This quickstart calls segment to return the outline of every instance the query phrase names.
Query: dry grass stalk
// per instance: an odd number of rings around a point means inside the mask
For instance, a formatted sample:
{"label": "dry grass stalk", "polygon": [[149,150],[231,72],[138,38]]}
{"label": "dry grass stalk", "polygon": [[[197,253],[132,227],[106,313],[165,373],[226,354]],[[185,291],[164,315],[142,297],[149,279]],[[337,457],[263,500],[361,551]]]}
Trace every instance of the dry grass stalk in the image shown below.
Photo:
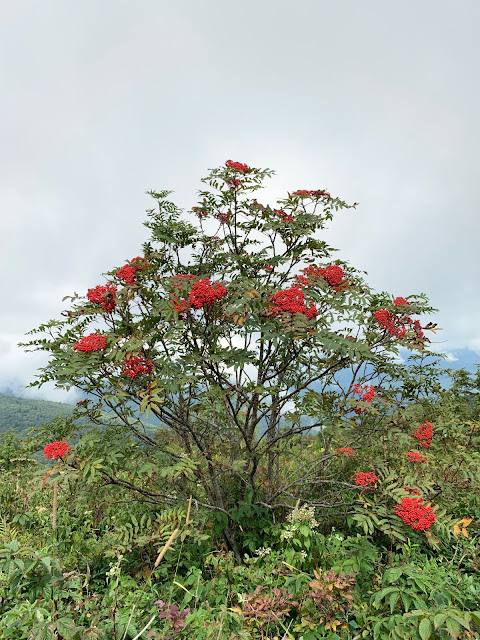
{"label": "dry grass stalk", "polygon": [[155,569],[161,561],[172,544],[175,538],[179,531],[179,527],[177,527],[172,533],[171,535],[160,552],[155,562],[154,567]]}
{"label": "dry grass stalk", "polygon": [[58,482],[54,482],[53,485],[53,494],[52,517],[52,530],[55,531],[57,527],[57,519],[58,497]]}
{"label": "dry grass stalk", "polygon": [[[155,562],[154,567],[155,568],[157,567],[174,541],[179,531],[180,527],[176,527],[160,552]],[[185,525],[188,525],[190,522],[190,514],[192,501],[192,497],[191,495],[188,504]]]}
{"label": "dry grass stalk", "polygon": [[186,517],[185,524],[186,525],[188,525],[190,522],[190,514],[192,502],[192,496],[190,496],[188,504]]}

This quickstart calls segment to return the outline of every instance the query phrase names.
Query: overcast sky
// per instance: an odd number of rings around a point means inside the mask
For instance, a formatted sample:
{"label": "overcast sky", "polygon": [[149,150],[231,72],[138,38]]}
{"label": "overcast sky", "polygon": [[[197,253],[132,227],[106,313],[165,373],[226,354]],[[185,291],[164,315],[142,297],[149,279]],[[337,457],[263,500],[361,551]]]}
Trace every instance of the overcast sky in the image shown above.
{"label": "overcast sky", "polygon": [[[139,254],[148,234],[143,225],[147,189],[174,189],[177,202],[186,208],[194,204],[200,177],[229,158],[277,171],[268,189],[269,196],[282,197],[287,190],[324,188],[348,201],[361,203],[355,212],[341,213],[327,234],[328,242],[342,250],[337,256],[368,272],[371,285],[399,296],[424,291],[440,312],[432,319],[444,328],[441,347],[453,354],[467,348],[480,356],[479,200],[480,90],[478,82],[480,5],[477,1],[294,0],[168,0],[1,0],[0,5],[0,184],[2,297],[0,323],[0,389],[22,393],[44,356],[25,354],[15,346],[33,326],[57,316],[66,305],[60,298],[103,282],[100,274]],[[40,396],[63,401],[65,393],[46,388]]]}

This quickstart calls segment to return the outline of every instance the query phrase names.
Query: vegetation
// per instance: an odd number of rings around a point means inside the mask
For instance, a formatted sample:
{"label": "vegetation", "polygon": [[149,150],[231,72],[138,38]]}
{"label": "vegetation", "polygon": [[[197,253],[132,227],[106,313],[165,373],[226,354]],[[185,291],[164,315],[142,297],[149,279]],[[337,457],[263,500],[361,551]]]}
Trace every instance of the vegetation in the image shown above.
{"label": "vegetation", "polygon": [[[349,206],[324,190],[294,191],[272,208],[252,197],[270,173],[230,161],[209,174],[194,213],[199,224],[186,220],[164,192],[151,194],[157,202],[146,223],[153,235],[142,256],[109,273],[107,283],[90,288],[85,299],[75,295],[62,317],[35,329],[27,348],[46,350],[51,357],[35,385],[51,381],[64,388],[75,386],[88,396],[71,415],[37,429],[29,442],[6,436],[0,451],[2,514],[0,526],[0,638],[30,638],[279,639],[318,640],[325,638],[419,639],[480,637],[480,549],[478,541],[480,486],[480,376],[457,371],[448,391],[439,384],[439,359],[429,355],[426,332],[437,328],[415,317],[432,311],[425,296],[395,297],[373,292],[353,266],[332,260],[332,250],[318,236],[335,211]],[[412,352],[407,364],[397,363],[400,347]],[[154,415],[160,424],[154,432],[144,421]],[[30,456],[40,448],[45,452],[43,465]],[[93,426],[79,429],[82,419]]]}
{"label": "vegetation", "polygon": [[36,427],[44,423],[50,422],[55,418],[61,416],[70,416],[73,412],[74,406],[64,403],[60,403],[35,399],[25,399],[3,394],[0,393],[0,433],[4,433],[8,431],[13,431],[17,433],[26,433],[29,428]]}

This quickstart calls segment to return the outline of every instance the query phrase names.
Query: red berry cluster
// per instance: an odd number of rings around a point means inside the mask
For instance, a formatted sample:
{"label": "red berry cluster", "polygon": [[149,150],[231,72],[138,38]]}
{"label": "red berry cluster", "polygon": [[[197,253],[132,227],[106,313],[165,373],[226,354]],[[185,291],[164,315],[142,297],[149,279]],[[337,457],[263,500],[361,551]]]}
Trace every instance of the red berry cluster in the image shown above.
{"label": "red berry cluster", "polygon": [[136,281],[134,277],[135,272],[135,268],[130,266],[126,264],[119,269],[116,274],[119,279],[123,280],[126,284],[131,285],[137,285]]}
{"label": "red berry cluster", "polygon": [[294,286],[278,292],[272,296],[270,309],[273,314],[291,313],[299,313],[304,315],[309,319],[316,317],[318,313],[318,311],[314,303],[310,302],[309,308],[305,303],[303,290],[299,287]]}
{"label": "red berry cluster", "polygon": [[324,197],[331,198],[330,194],[323,190],[298,190],[294,192],[291,195],[295,197],[301,197],[299,198],[306,197],[317,198]]}
{"label": "red berry cluster", "polygon": [[187,312],[188,310],[188,302],[185,298],[177,299],[174,295],[170,295],[170,303],[180,316]]}
{"label": "red berry cluster", "polygon": [[334,288],[339,287],[342,283],[344,274],[343,269],[339,266],[335,265],[331,265],[325,268],[325,278],[330,286]]}
{"label": "red berry cluster", "polygon": [[125,358],[124,365],[122,371],[122,375],[126,377],[132,378],[136,377],[139,373],[150,373],[153,367],[153,362],[141,356],[137,356],[132,354]]}
{"label": "red berry cluster", "polygon": [[396,297],[394,300],[394,305],[397,306],[409,305],[409,303],[405,298],[401,297]]}
{"label": "red berry cluster", "polygon": [[117,272],[117,277],[122,280],[129,285],[136,285],[137,283],[134,276],[137,271],[140,271],[148,267],[149,265],[145,260],[145,258],[138,256],[133,259],[128,263],[121,267]]}
{"label": "red berry cluster", "polygon": [[418,498],[404,497],[400,503],[396,505],[394,509],[396,514],[402,519],[404,523],[410,525],[413,530],[423,531],[428,529],[436,522],[436,516],[432,507],[424,505],[422,498]]}
{"label": "red berry cluster", "polygon": [[362,395],[363,401],[368,402],[372,402],[373,398],[376,394],[376,387],[369,385],[364,385],[363,387],[359,384],[355,384],[352,389],[352,393]]}
{"label": "red berry cluster", "polygon": [[192,210],[195,214],[200,219],[208,217],[208,212],[205,208],[194,206],[192,206]]}
{"label": "red berry cluster", "polygon": [[354,455],[354,450],[350,447],[342,447],[335,451],[335,455],[339,455],[340,454],[345,456],[350,457]]}
{"label": "red berry cluster", "polygon": [[189,303],[192,308],[199,309],[204,305],[210,306],[224,298],[227,293],[226,288],[219,282],[213,283],[212,285],[210,278],[201,278],[194,283],[190,291],[189,298]]}
{"label": "red berry cluster", "polygon": [[421,495],[419,490],[417,489],[411,489],[410,487],[406,486],[405,485],[404,490],[411,495],[416,495],[420,496]]}
{"label": "red berry cluster", "polygon": [[417,451],[410,451],[406,453],[406,459],[410,462],[415,462],[426,463],[427,459]]}
{"label": "red berry cluster", "polygon": [[326,268],[310,265],[303,269],[303,275],[297,276],[297,282],[302,286],[309,286],[320,278],[325,279],[330,286],[338,292],[348,286],[349,283],[343,280],[344,274],[343,269],[337,265],[330,265]]}
{"label": "red berry cluster", "polygon": [[74,343],[73,348],[74,350],[84,352],[88,352],[97,351],[105,349],[106,345],[106,340],[103,335],[94,333],[83,337],[79,340]]}
{"label": "red berry cluster", "polygon": [[219,213],[218,213],[217,217],[221,224],[227,224],[230,218],[230,212],[221,212]]}
{"label": "red berry cluster", "polygon": [[95,287],[88,290],[87,297],[89,301],[95,304],[101,305],[104,311],[112,311],[116,305],[116,295],[117,287],[109,283],[106,285],[98,285]]}
{"label": "red berry cluster", "polygon": [[53,458],[56,459],[62,458],[70,452],[70,446],[67,442],[61,441],[56,441],[46,445],[43,451],[46,458],[49,459]]}
{"label": "red berry cluster", "polygon": [[[352,393],[360,395],[362,401],[371,403],[376,393],[375,387],[370,385],[366,385],[363,387],[359,384],[355,384],[352,388]],[[357,407],[353,409],[358,416],[366,409],[364,408]]]}
{"label": "red berry cluster", "polygon": [[136,271],[140,271],[145,269],[149,267],[149,263],[145,261],[145,257],[139,256],[137,256],[130,261],[130,265],[134,267]]}
{"label": "red berry cluster", "polygon": [[179,287],[183,285],[184,283],[195,279],[195,276],[191,274],[177,274],[171,277],[171,283],[173,287]]}
{"label": "red berry cluster", "polygon": [[431,445],[433,432],[433,428],[431,422],[425,422],[419,426],[413,434],[413,436],[419,443],[422,448],[429,448]]}
{"label": "red berry cluster", "polygon": [[419,320],[414,320],[409,316],[405,316],[399,317],[393,314],[388,310],[383,309],[375,312],[374,315],[379,325],[392,335],[399,338],[405,337],[407,329],[407,325],[411,325],[415,333],[418,338],[423,338],[424,335]]}
{"label": "red berry cluster", "polygon": [[281,217],[284,222],[287,223],[293,222],[293,216],[289,213],[286,212],[282,209],[274,209],[273,212],[277,214],[280,218]]}
{"label": "red berry cluster", "polygon": [[356,485],[363,486],[367,486],[371,484],[374,484],[379,480],[374,472],[358,472],[351,477],[355,482]]}
{"label": "red berry cluster", "polygon": [[302,272],[303,274],[296,277],[296,279],[299,285],[307,287],[314,283],[320,278],[325,278],[326,268],[321,267],[317,267],[313,265],[308,265],[310,266],[304,268]]}
{"label": "red berry cluster", "polygon": [[243,173],[247,173],[250,169],[248,165],[230,160],[227,160],[225,164],[227,168]]}

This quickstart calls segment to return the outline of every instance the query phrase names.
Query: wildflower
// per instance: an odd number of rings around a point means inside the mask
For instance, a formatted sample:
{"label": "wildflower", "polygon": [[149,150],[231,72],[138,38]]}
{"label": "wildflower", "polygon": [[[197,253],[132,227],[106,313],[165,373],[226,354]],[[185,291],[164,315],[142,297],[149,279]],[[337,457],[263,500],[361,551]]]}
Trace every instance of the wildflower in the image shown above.
{"label": "wildflower", "polygon": [[292,526],[296,522],[304,523],[308,525],[312,530],[319,526],[319,522],[315,519],[315,506],[310,506],[304,505],[295,509],[287,516],[287,520]]}
{"label": "wildflower", "polygon": [[79,340],[74,343],[73,349],[77,351],[86,352],[97,351],[105,349],[106,345],[106,338],[102,335],[93,333],[83,337]]}

